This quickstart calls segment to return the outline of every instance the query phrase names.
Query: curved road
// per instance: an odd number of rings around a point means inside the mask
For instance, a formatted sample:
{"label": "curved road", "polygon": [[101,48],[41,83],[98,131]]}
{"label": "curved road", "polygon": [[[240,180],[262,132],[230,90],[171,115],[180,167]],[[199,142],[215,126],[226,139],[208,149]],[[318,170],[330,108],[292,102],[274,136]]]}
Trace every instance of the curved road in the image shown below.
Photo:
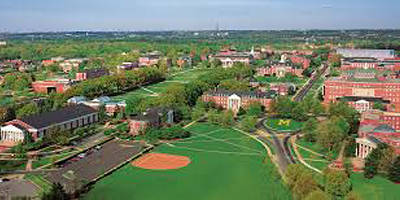
{"label": "curved road", "polygon": [[[272,144],[275,150],[277,158],[277,161],[281,171],[284,172],[289,164],[294,164],[296,162],[290,150],[289,143],[289,139],[298,133],[287,134],[283,139],[279,139],[276,134],[275,131],[271,130],[264,126],[264,121],[267,119],[265,118],[257,123],[257,128],[265,131],[271,136],[272,140]],[[301,89],[294,97],[293,100],[297,102],[301,102],[310,90],[315,82],[325,73],[329,66],[325,63],[320,67],[322,67],[320,71],[313,76]],[[264,136],[259,135],[258,138],[267,144],[269,144],[269,140]]]}

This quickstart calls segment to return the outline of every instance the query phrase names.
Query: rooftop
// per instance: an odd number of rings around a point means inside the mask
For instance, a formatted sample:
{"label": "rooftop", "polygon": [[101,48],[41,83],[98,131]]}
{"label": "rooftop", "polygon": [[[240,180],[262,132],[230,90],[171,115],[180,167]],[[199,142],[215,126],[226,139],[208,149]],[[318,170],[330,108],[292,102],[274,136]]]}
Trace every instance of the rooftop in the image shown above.
{"label": "rooftop", "polygon": [[45,128],[54,124],[56,124],[75,119],[76,118],[97,112],[96,110],[88,106],[80,104],[76,105],[74,105],[68,106],[58,110],[54,111],[37,114],[22,118],[20,120],[37,129]]}

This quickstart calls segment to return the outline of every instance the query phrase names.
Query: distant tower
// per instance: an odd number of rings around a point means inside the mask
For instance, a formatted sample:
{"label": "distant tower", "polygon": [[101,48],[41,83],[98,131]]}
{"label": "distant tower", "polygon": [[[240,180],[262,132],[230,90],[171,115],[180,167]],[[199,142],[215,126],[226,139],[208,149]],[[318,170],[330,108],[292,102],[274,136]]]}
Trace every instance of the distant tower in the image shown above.
{"label": "distant tower", "polygon": [[218,34],[220,30],[219,23],[218,21],[216,24],[216,31]]}

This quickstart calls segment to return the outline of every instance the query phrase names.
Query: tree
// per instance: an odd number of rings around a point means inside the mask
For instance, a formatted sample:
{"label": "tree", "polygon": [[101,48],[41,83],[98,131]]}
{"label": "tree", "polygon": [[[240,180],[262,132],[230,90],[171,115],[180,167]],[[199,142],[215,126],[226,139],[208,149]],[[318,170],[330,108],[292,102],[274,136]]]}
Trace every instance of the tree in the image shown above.
{"label": "tree", "polygon": [[257,117],[261,116],[263,112],[263,108],[261,104],[257,102],[253,103],[251,103],[248,107],[247,111],[246,109],[246,114],[249,116],[253,116]]}
{"label": "tree", "polygon": [[234,118],[234,114],[232,110],[229,110],[225,111],[221,113],[219,118],[221,119],[219,121],[221,125],[228,127],[233,125],[235,121]]}
{"label": "tree", "polygon": [[297,198],[301,199],[305,198],[308,194],[317,189],[318,189],[317,184],[313,177],[311,172],[302,165],[298,164],[292,164],[287,167],[287,169],[285,173],[286,183],[287,181],[289,187]]}
{"label": "tree", "polygon": [[305,199],[303,200],[329,200],[330,198],[330,196],[321,190],[319,189],[316,190],[307,195]]}
{"label": "tree", "polygon": [[324,175],[325,181],[325,191],[333,196],[335,200],[336,199],[338,198],[340,199],[346,196],[350,191],[352,186],[348,176],[344,171],[328,170],[326,170]]}
{"label": "tree", "polygon": [[349,193],[348,193],[346,197],[345,196],[345,200],[361,200],[361,198],[358,193],[357,193],[353,191]]}
{"label": "tree", "polygon": [[252,116],[247,116],[241,121],[240,126],[246,131],[254,131],[256,129],[257,119],[256,117]]}
{"label": "tree", "polygon": [[249,91],[250,89],[248,82],[242,81],[238,81],[234,79],[232,79],[222,80],[219,86],[221,88],[231,91]]}
{"label": "tree", "polygon": [[63,187],[60,183],[56,183],[54,184],[53,184],[49,192],[43,194],[42,198],[40,199],[45,200],[66,200],[70,199],[68,195],[65,191]]}
{"label": "tree", "polygon": [[307,141],[311,142],[315,142],[316,140],[316,130],[318,126],[318,122],[315,118],[311,118],[305,122],[303,126],[301,131],[304,135],[304,137]]}
{"label": "tree", "polygon": [[272,102],[271,107],[271,111],[275,112],[276,113],[280,116],[284,118],[291,118],[293,109],[295,107],[295,103],[289,99],[290,98],[284,96],[280,96]]}
{"label": "tree", "polygon": [[386,110],[384,105],[383,104],[379,102],[375,102],[373,105],[373,109],[375,109],[385,111]]}
{"label": "tree", "polygon": [[24,106],[17,110],[17,118],[20,118],[31,115],[38,113],[40,111],[38,106],[34,103],[28,103],[30,104],[25,104]]}
{"label": "tree", "polygon": [[388,174],[393,163],[396,158],[396,155],[395,150],[393,147],[389,146],[386,147],[388,148],[383,149],[382,152],[381,157],[379,161],[378,168],[378,172],[383,174],[388,175]]}
{"label": "tree", "polygon": [[338,103],[333,103],[329,105],[328,112],[329,117],[333,117],[334,116],[338,117],[342,117],[346,120],[350,127],[349,134],[357,133],[358,129],[359,121],[359,113],[353,108],[349,106],[345,103],[341,102],[336,102]]}
{"label": "tree", "polygon": [[346,138],[347,133],[349,129],[349,125],[347,123],[343,118],[334,116],[330,119],[319,124],[317,131],[318,134],[316,138],[318,143],[322,146],[329,149],[330,151],[340,146],[341,142]]}
{"label": "tree", "polygon": [[167,87],[166,91],[163,93],[162,94],[159,99],[159,104],[168,107],[172,107],[178,105],[182,105],[187,103],[187,101],[185,93],[185,89],[183,85],[178,84],[174,84],[172,85]]}
{"label": "tree", "polygon": [[398,156],[393,163],[389,170],[389,180],[390,180],[396,183],[400,183],[400,156]]}
{"label": "tree", "polygon": [[379,144],[377,148],[373,149],[371,153],[370,152],[365,160],[364,173],[364,177],[370,179],[374,177],[378,172],[378,168],[380,161],[382,157],[382,153],[386,146],[382,144]]}
{"label": "tree", "polygon": [[0,123],[3,123],[11,120],[15,118],[15,113],[14,109],[7,107],[0,107]]}

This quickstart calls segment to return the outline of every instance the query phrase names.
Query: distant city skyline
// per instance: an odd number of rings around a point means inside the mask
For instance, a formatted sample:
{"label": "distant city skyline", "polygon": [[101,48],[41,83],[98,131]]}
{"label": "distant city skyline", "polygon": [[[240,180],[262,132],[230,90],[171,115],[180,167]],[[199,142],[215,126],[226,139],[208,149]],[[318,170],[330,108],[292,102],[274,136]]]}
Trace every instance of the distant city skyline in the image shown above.
{"label": "distant city skyline", "polygon": [[221,30],[250,30],[317,29],[400,29],[398,8],[400,8],[400,0],[384,0],[380,1],[372,0],[280,0],[155,0],[149,1],[135,0],[22,0],[0,0],[0,32],[76,31],[151,31],[174,30],[214,30],[218,23]]}

